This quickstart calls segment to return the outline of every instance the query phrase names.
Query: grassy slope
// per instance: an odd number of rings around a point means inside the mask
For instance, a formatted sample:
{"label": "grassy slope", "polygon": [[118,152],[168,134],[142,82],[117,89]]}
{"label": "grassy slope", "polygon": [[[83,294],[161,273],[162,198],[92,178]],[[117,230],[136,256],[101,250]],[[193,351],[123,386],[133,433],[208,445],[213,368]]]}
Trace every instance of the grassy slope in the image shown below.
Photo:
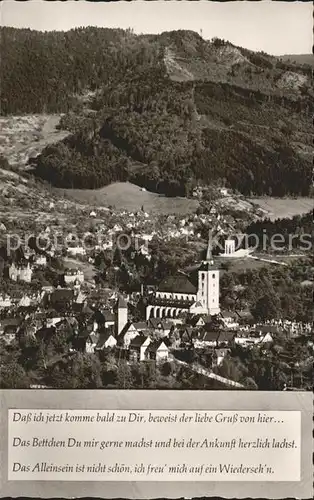
{"label": "grassy slope", "polygon": [[103,188],[94,190],[60,189],[56,188],[54,192],[64,195],[68,198],[85,204],[89,204],[95,206],[112,206],[118,209],[125,209],[131,211],[139,211],[143,207],[145,211],[161,214],[174,213],[182,214],[194,211],[198,207],[198,202],[194,200],[185,198],[169,198],[147,191],[142,191],[140,187],[130,183],[122,183],[113,183]]}
{"label": "grassy slope", "polygon": [[292,217],[295,215],[301,215],[309,212],[313,210],[314,204],[314,199],[305,197],[301,197],[296,199],[292,198],[281,198],[283,199],[268,197],[262,198],[251,198],[250,201],[257,204],[270,213],[266,216],[272,220],[278,219],[276,218]]}

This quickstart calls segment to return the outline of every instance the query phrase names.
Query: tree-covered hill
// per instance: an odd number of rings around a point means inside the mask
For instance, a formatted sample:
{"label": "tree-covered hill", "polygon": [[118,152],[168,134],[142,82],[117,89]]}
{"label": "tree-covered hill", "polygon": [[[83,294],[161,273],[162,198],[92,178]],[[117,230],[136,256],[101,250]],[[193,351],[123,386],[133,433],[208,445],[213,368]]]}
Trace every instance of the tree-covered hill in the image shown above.
{"label": "tree-covered hill", "polygon": [[245,194],[308,195],[311,176],[311,153],[310,116],[313,110],[310,66],[281,61],[264,53],[254,53],[221,40],[206,41],[194,32],[183,31],[137,36],[130,31],[88,28],[48,33],[2,28],[1,44],[3,58],[1,108],[3,114],[20,113],[65,112],[60,126],[70,131],[71,135],[56,145],[47,147],[35,162],[36,174],[57,187],[96,188],[118,180],[128,180],[154,191],[170,195],[190,195],[195,183],[219,180]]}

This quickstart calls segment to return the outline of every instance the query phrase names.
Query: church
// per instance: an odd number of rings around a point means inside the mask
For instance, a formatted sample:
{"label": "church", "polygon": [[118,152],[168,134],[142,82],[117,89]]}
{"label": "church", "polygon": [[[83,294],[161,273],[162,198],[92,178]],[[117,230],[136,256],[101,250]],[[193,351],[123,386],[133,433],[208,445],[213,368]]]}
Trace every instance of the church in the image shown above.
{"label": "church", "polygon": [[178,273],[174,276],[167,277],[160,283],[155,293],[150,296],[148,304],[146,308],[146,320],[153,317],[158,318],[168,317],[177,318],[183,312],[194,314],[201,314],[214,315],[219,314],[220,310],[219,299],[219,268],[215,266],[212,254],[210,241],[209,241],[207,250],[206,259],[197,268],[197,272],[194,279],[190,276],[184,273]]}

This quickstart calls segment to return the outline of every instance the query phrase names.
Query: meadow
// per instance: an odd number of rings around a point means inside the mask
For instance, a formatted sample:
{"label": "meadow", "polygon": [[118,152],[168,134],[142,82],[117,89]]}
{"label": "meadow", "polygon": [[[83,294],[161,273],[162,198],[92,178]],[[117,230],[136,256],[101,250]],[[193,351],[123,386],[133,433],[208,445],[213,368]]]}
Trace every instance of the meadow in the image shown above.
{"label": "meadow", "polygon": [[266,216],[273,220],[280,218],[291,218],[296,215],[301,215],[310,211],[313,210],[314,204],[314,199],[309,197],[286,198],[264,197],[260,197],[256,198],[250,198],[249,201],[260,206],[260,207],[268,212],[268,215]]}
{"label": "meadow", "polygon": [[62,189],[56,188],[54,191],[65,197],[77,202],[84,204],[88,204],[95,207],[104,206],[111,206],[118,210],[138,211],[143,208],[146,212],[161,214],[175,213],[178,214],[186,214],[195,211],[198,206],[198,202],[196,200],[178,197],[171,198],[159,195],[155,193],[143,190],[139,186],[126,182],[117,182],[96,190],[88,189]]}

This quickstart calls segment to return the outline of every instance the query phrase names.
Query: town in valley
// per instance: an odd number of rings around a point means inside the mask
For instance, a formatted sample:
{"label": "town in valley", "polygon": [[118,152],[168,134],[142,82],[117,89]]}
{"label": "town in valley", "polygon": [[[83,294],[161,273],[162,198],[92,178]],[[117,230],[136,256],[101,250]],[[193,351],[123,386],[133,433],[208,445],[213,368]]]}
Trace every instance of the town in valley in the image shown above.
{"label": "town in valley", "polygon": [[313,231],[312,142],[310,120],[313,111],[312,66],[307,61],[255,52],[218,38],[206,40],[198,32],[181,30],[152,35],[136,35],[132,29],[80,28],[64,32],[43,32],[5,27],[1,29],[1,48],[4,70],[1,99],[0,216],[0,387],[6,389],[120,389],[297,390],[312,391],[313,369]]}

